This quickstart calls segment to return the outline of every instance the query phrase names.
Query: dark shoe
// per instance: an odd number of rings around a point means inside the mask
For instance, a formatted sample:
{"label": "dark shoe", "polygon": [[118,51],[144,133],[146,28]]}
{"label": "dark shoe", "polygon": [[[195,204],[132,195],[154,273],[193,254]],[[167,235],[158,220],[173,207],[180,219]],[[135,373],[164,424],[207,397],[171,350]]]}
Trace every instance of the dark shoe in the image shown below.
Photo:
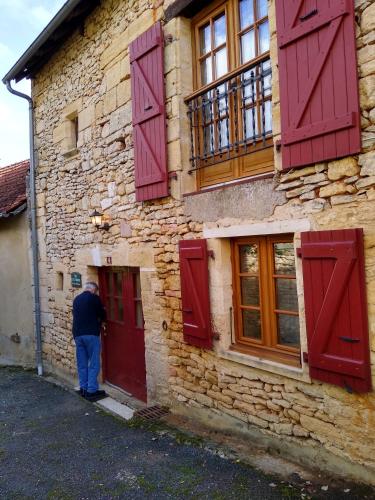
{"label": "dark shoe", "polygon": [[87,392],[86,391],[85,397],[88,401],[93,402],[94,402],[98,401],[107,397],[107,395],[105,391],[103,390],[99,390],[93,393]]}
{"label": "dark shoe", "polygon": [[75,391],[76,393],[77,394],[83,397],[87,396],[86,395],[86,392],[88,392],[84,389],[80,388],[80,389]]}

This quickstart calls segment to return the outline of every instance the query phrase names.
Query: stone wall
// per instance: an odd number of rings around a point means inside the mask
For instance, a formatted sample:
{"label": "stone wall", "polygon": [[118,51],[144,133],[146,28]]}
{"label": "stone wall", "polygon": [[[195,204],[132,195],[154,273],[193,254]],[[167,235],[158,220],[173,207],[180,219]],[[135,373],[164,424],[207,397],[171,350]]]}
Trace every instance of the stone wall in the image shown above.
{"label": "stone wall", "polygon": [[[299,371],[230,351],[231,337],[228,311],[232,303],[230,248],[230,237],[251,234],[294,232],[297,247],[301,230],[363,227],[365,232],[367,289],[373,366],[375,357],[375,289],[371,281],[375,267],[375,225],[373,221],[375,182],[375,57],[374,52],[375,2],[356,0],[358,54],[361,96],[363,151],[360,155],[280,174],[280,154],[275,151],[276,174],[273,179],[257,181],[190,196],[182,195],[196,190],[194,176],[189,174],[189,131],[184,98],[192,91],[190,23],[184,18],[173,19],[163,27],[170,36],[165,49],[165,76],[168,129],[169,170],[177,173],[177,178],[170,180],[171,196],[157,201],[137,203],[135,197],[128,44],[157,20],[172,1],[106,0],[85,22],[83,35],[76,33],[38,74],[32,87],[35,102],[38,157],[38,209],[42,283],[43,347],[46,364],[56,373],[72,377],[75,371],[73,343],[71,336],[71,304],[75,293],[69,283],[70,272],[80,271],[84,278],[95,278],[98,266],[105,265],[109,255],[114,266],[140,266],[145,325],[147,380],[149,400],[198,410],[207,408],[213,413],[234,418],[264,433],[298,445],[307,454],[321,445],[335,457],[342,457],[371,471],[375,470],[374,449],[375,399],[373,393],[364,396],[350,395],[339,388],[311,381],[306,364]],[[209,263],[212,320],[216,334],[212,353],[197,349],[183,343],[178,248],[178,240],[195,238],[208,237],[208,246],[215,251],[215,260]],[[280,135],[274,0],[270,0],[271,52],[273,72],[273,115],[275,139]],[[300,263],[296,263],[301,325],[301,348],[306,349],[302,277]],[[98,231],[90,225],[89,213],[96,208],[102,210],[111,226],[108,232]],[[72,144],[69,119],[78,114],[79,132],[77,145]],[[64,276],[62,290],[56,287],[57,272]],[[165,332],[162,327],[164,319],[168,325]]]}

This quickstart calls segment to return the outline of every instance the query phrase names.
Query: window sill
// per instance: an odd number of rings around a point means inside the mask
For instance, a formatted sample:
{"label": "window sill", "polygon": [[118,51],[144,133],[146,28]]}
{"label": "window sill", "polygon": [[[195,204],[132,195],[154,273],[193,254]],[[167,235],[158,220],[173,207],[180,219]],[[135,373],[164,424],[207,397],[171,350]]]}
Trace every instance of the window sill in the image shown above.
{"label": "window sill", "polygon": [[71,159],[77,157],[79,153],[79,151],[77,148],[73,148],[62,152],[62,156],[66,159]]}
{"label": "window sill", "polygon": [[217,190],[229,188],[233,186],[255,182],[260,180],[273,178],[275,174],[275,170],[271,172],[233,180],[221,183],[215,184],[215,185],[202,188],[196,191],[183,194],[184,197],[194,196]]}
{"label": "window sill", "polygon": [[218,354],[221,358],[241,364],[249,367],[258,369],[299,381],[308,383],[312,383],[311,379],[307,371],[306,365],[302,365],[302,367],[294,367],[268,360],[263,358],[233,350],[219,350]]}

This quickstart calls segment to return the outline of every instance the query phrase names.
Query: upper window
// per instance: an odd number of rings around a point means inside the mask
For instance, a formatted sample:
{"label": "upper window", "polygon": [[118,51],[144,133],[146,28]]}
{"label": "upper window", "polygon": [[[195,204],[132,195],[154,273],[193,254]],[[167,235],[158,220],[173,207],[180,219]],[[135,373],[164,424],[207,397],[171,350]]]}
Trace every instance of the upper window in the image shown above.
{"label": "upper window", "polygon": [[300,366],[300,346],[298,304],[296,281],[295,256],[292,235],[262,237],[237,239],[232,242],[234,295],[236,335],[236,348],[242,349],[257,356],[297,366]]}
{"label": "upper window", "polygon": [[269,56],[269,29],[267,13],[267,0],[228,0],[214,3],[199,14],[193,21],[194,71],[195,92],[188,100],[191,130],[192,148],[191,156],[192,170],[198,171],[198,182],[201,187],[217,183],[266,172],[273,169],[271,86],[271,68]]}

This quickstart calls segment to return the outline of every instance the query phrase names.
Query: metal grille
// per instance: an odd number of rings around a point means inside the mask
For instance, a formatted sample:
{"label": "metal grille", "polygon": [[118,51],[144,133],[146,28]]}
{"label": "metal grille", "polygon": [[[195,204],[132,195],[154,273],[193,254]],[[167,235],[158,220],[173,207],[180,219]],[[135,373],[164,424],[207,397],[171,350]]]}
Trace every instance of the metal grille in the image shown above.
{"label": "metal grille", "polygon": [[143,418],[141,419],[148,420],[153,420],[161,418],[161,417],[166,415],[169,413],[169,409],[165,407],[157,405],[139,410],[134,413],[134,417]]}
{"label": "metal grille", "polygon": [[196,93],[187,100],[191,140],[191,171],[249,153],[254,150],[266,146],[266,139],[272,136],[272,75],[270,59],[268,58],[239,71],[233,72],[225,79],[224,78]]}

